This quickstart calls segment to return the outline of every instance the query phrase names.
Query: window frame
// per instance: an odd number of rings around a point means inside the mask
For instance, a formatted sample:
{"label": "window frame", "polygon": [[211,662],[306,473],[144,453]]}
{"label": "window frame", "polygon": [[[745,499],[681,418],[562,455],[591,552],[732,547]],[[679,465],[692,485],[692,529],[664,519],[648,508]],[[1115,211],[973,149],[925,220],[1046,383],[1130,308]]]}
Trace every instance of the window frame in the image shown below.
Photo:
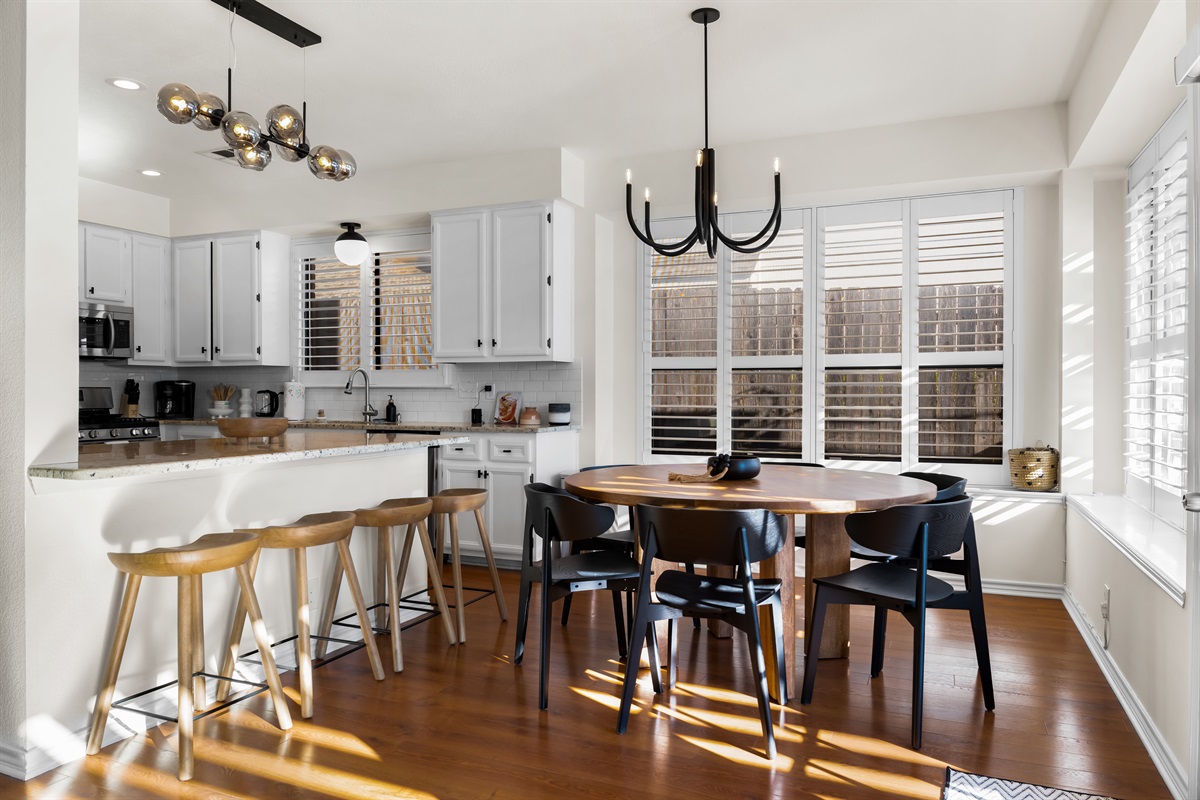
{"label": "window frame", "polygon": [[[732,387],[734,370],[761,361],[753,366],[784,368],[783,360],[796,359],[785,367],[802,369],[803,460],[868,471],[895,472],[913,470],[959,474],[978,485],[1009,486],[1007,450],[1017,446],[1023,431],[1021,376],[1021,275],[1024,258],[1023,188],[1004,188],[784,209],[783,229],[803,228],[803,348],[800,356],[734,357],[730,334],[732,319],[731,250],[718,247],[717,324],[718,347],[715,358],[654,357],[651,350],[650,250],[636,244],[638,300],[638,408],[637,447],[642,463],[676,463],[700,459],[698,455],[668,455],[651,453],[652,373],[654,369],[715,369],[717,377],[716,452],[729,451],[732,441]],[[965,214],[985,208],[1005,213],[1003,349],[995,351],[919,353],[918,224],[920,217]],[[824,222],[874,218],[898,209],[903,233],[901,352],[875,355],[832,355],[825,353],[824,264]],[[999,464],[948,463],[919,460],[919,375],[922,368],[987,364],[1003,368],[1002,458]],[[824,453],[825,369],[856,367],[900,368],[902,385],[901,427],[902,445],[899,461],[827,460]],[[722,213],[721,226],[733,235],[760,229],[768,212]],[[654,232],[659,239],[685,235],[695,222],[689,217],[654,220]]]}
{"label": "window frame", "polygon": [[[354,369],[330,370],[303,370],[302,349],[304,345],[302,284],[304,260],[315,258],[333,258],[335,235],[292,240],[290,286],[291,298],[292,364],[296,379],[310,387],[343,387]],[[373,297],[368,272],[376,254],[390,252],[429,251],[432,236],[427,228],[365,234],[369,247],[367,257],[360,266],[361,290],[364,311],[372,308]],[[361,362],[361,357],[371,351],[365,344],[360,349],[360,366],[368,371],[373,387],[390,388],[451,388],[454,384],[454,365],[434,361],[434,368],[415,370],[393,369],[372,369]],[[364,321],[372,315],[364,313]]]}

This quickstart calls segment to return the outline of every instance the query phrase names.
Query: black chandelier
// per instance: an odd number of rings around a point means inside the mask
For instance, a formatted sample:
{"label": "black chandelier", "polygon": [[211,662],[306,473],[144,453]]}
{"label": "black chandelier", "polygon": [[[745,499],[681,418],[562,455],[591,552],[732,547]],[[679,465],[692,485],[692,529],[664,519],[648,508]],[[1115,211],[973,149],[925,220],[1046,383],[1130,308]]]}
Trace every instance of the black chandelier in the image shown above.
{"label": "black chandelier", "polygon": [[715,152],[708,144],[708,64],[707,31],[708,24],[717,21],[721,14],[714,8],[701,8],[692,12],[691,17],[693,21],[704,25],[704,114],[705,141],[703,150],[697,151],[695,173],[695,226],[691,233],[678,242],[662,244],[655,241],[651,232],[649,188],[646,189],[644,211],[644,233],[637,227],[632,210],[632,173],[628,169],[626,195],[627,215],[630,226],[640,240],[661,255],[667,257],[682,255],[698,242],[705,244],[709,258],[715,257],[717,240],[732,250],[743,253],[756,253],[770,245],[778,234],[781,222],[781,199],[779,166],[777,158],[774,165],[774,208],[764,228],[756,235],[743,239],[735,239],[725,235],[718,227],[718,198],[715,180]]}
{"label": "black chandelier", "polygon": [[[282,160],[294,162],[306,158],[311,172],[320,179],[342,181],[354,176],[357,170],[356,161],[349,152],[326,145],[309,146],[307,134],[307,102],[303,103],[300,111],[287,104],[276,105],[267,112],[265,130],[249,113],[232,110],[232,66],[227,71],[227,95],[225,101],[215,94],[195,91],[181,83],[165,84],[157,94],[157,110],[169,121],[176,124],[192,123],[202,130],[220,130],[241,168],[262,171],[272,160],[271,143]],[[320,43],[321,37],[254,0],[212,0],[217,4],[301,48]]]}

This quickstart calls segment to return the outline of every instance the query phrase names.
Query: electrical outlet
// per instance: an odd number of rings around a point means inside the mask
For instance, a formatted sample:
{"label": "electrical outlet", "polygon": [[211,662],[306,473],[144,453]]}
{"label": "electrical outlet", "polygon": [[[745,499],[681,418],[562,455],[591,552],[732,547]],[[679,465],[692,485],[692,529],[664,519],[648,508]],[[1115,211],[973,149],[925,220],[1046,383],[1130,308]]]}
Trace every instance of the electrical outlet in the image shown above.
{"label": "electrical outlet", "polygon": [[483,390],[484,394],[483,395],[484,399],[489,400],[495,400],[495,395],[493,385],[489,384],[485,384]]}
{"label": "electrical outlet", "polygon": [[461,382],[458,387],[458,393],[459,399],[476,399],[477,391],[477,384],[469,382]]}

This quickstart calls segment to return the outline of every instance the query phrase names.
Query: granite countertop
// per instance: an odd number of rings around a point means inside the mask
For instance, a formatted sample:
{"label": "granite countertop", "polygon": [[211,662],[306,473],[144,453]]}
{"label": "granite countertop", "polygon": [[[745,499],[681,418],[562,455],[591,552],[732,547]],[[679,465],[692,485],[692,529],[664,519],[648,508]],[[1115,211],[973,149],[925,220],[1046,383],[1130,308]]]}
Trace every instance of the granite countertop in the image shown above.
{"label": "granite countertop", "polygon": [[[545,423],[535,426],[508,424],[485,424],[476,426],[463,422],[408,422],[390,423],[382,421],[367,423],[354,420],[316,419],[292,420],[288,429],[351,430],[393,431],[402,433],[408,431],[437,431],[445,433],[501,433],[536,434],[580,430],[579,424],[552,425]],[[215,425],[215,418],[200,418],[189,420],[160,420],[161,425]]]}
{"label": "granite countertop", "polygon": [[28,470],[29,477],[73,480],[89,480],[194,471],[232,466],[312,459],[423,448],[468,441],[467,437],[396,433],[370,433],[348,430],[290,430],[276,439],[252,439],[244,443],[224,438],[171,441],[148,441],[80,445],[77,462],[35,465]]}

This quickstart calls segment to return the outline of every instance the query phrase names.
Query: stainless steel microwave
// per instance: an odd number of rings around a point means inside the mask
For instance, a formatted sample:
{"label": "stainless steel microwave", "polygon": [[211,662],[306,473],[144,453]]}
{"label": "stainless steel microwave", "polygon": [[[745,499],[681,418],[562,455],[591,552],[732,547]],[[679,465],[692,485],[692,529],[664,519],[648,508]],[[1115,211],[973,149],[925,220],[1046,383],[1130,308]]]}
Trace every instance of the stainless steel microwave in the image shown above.
{"label": "stainless steel microwave", "polygon": [[133,309],[129,307],[101,304],[79,304],[79,354],[81,358],[100,359],[127,359],[133,356]]}

